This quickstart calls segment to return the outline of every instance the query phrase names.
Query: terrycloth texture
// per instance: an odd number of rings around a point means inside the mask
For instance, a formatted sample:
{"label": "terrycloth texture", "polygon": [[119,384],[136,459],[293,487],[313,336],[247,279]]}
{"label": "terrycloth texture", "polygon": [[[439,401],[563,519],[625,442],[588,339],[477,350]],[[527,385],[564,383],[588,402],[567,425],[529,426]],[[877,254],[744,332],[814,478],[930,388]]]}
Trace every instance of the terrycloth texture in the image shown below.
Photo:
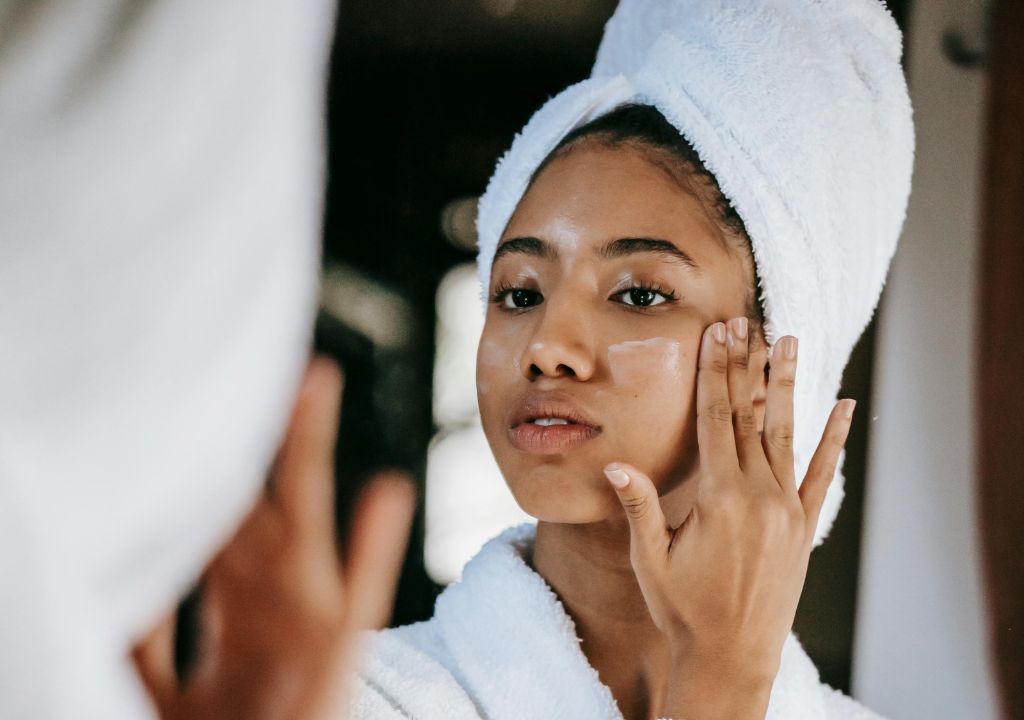
{"label": "terrycloth texture", "polygon": [[124,720],[152,715],[128,657],[136,638],[174,605],[257,496],[283,432],[308,352],[316,301],[321,218],[325,71],[334,15],[332,0],[296,3],[285,0],[30,0],[0,5],[0,718]]}
{"label": "terrycloth texture", "polygon": [[[507,529],[486,544],[465,567],[461,580],[447,587],[437,600],[434,616],[428,621],[363,635],[366,653],[354,687],[353,720],[518,720],[525,717],[534,720],[619,720],[623,717],[608,687],[603,684],[581,650],[574,623],[544,579],[526,564],[534,543],[536,526],[527,523]],[[819,680],[818,673],[796,638],[790,633],[783,650],[781,666],[771,694],[766,720],[876,720],[880,717]]]}
{"label": "terrycloth texture", "polygon": [[[904,219],[910,187],[914,139],[911,107],[900,63],[903,37],[885,7],[879,0],[623,0],[607,25],[591,77],[557,94],[534,115],[501,160],[478,207],[479,276],[486,289],[495,248],[536,167],[567,132],[625,103],[653,104],[689,140],[743,220],[751,238],[770,348],[782,335],[793,334],[801,341],[796,385],[794,457],[799,481],[803,478],[837,394],[848,356],[874,313]],[[814,535],[816,546],[826,537],[842,501],[842,455]]]}

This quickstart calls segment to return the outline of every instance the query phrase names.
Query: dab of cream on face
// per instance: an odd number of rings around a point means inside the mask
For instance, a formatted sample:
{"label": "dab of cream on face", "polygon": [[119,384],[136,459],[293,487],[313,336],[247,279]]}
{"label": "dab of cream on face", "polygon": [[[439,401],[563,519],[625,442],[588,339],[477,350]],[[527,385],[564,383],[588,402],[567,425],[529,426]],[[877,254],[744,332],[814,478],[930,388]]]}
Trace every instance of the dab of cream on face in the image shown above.
{"label": "dab of cream on face", "polygon": [[627,341],[608,346],[608,364],[613,382],[616,386],[634,386],[648,382],[653,378],[669,373],[676,376],[680,375],[680,342],[665,338],[657,337],[644,340]]}

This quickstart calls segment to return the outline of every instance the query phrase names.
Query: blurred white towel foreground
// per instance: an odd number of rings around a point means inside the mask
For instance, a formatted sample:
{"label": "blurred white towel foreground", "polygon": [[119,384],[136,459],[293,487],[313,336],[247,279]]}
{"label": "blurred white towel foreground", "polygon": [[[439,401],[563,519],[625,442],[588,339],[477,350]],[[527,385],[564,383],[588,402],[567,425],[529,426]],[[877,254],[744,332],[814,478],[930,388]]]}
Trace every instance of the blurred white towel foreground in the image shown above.
{"label": "blurred white towel foreground", "polygon": [[134,639],[173,603],[232,529],[257,492],[283,427],[305,359],[315,300],[321,210],[325,65],[333,23],[332,1],[249,0],[137,2],[133,0],[55,0],[0,4],[0,578],[0,718],[130,718],[150,714],[126,656]]}
{"label": "blurred white towel foreground", "polygon": [[[466,566],[461,580],[447,587],[437,600],[434,616],[429,621],[363,634],[368,653],[357,681],[354,704],[354,720],[568,720],[623,720],[609,688],[602,683],[582,652],[574,624],[550,586],[528,564],[535,537],[535,525],[528,523],[509,529],[487,543]],[[813,664],[791,632],[784,645],[780,669],[773,686],[766,720],[879,720],[877,716],[840,692],[822,684]]]}

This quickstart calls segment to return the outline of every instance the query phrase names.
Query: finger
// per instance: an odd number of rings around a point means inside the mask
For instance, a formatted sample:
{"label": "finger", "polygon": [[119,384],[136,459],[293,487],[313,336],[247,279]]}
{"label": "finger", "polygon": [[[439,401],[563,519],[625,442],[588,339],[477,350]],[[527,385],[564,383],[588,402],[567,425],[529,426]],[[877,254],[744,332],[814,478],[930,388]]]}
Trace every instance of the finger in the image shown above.
{"label": "finger", "polygon": [[267,499],[261,499],[241,523],[235,533],[210,562],[206,571],[207,576],[217,578],[228,578],[229,583],[260,581],[265,577],[267,557],[281,547],[281,543],[286,539],[281,514],[275,506]]}
{"label": "finger", "polygon": [[761,443],[773,472],[783,489],[792,492],[796,491],[793,451],[794,427],[793,401],[797,363],[798,338],[791,336],[783,336],[776,345],[771,355],[769,379],[766,394],[765,417]]}
{"label": "finger", "polygon": [[631,555],[635,561],[648,562],[667,555],[670,533],[659,499],[656,488],[650,478],[632,466],[621,463],[614,463],[604,467],[604,473],[612,485],[625,512],[629,524]]}
{"label": "finger", "polygon": [[721,477],[731,477],[738,460],[732,423],[732,416],[727,379],[728,362],[725,342],[726,334],[724,323],[717,322],[705,329],[700,350],[697,381],[697,430],[701,464],[708,469],[707,477],[710,482]]}
{"label": "finger", "polygon": [[133,648],[132,657],[137,671],[146,689],[162,717],[166,717],[177,693],[177,678],[174,666],[174,636],[176,621],[176,612],[171,612],[159,621],[157,625]]}
{"label": "finger", "polygon": [[808,534],[812,536],[816,528],[819,514],[828,489],[834,477],[839,458],[846,441],[851,423],[855,400],[845,399],[835,405],[826,424],[823,436],[810,462],[807,474],[799,490],[799,495],[804,509]]}
{"label": "finger", "polygon": [[746,317],[736,317],[727,322],[727,351],[728,365],[727,376],[728,392],[731,406],[734,436],[741,468],[748,470],[765,462],[765,453],[761,446],[757,428],[757,422],[753,407],[749,375],[748,325]]}
{"label": "finger", "polygon": [[225,665],[225,654],[230,648],[228,617],[233,599],[231,595],[245,593],[248,598],[252,596],[246,591],[252,589],[251,585],[242,585],[218,572],[210,570],[203,577],[201,600],[199,610],[199,621],[200,627],[196,661],[189,678],[192,687],[209,686],[216,683],[218,673]]}
{"label": "finger", "polygon": [[377,475],[361,492],[355,508],[347,545],[347,557],[345,565],[345,592],[349,627],[355,629],[380,628],[386,626],[391,616],[397,583],[403,564],[408,536],[416,503],[416,490],[411,478],[404,472],[390,471]]}
{"label": "finger", "polygon": [[303,380],[276,468],[275,495],[287,528],[297,536],[315,542],[334,541],[334,449],[337,437],[343,379],[338,365],[319,355],[310,362]]}

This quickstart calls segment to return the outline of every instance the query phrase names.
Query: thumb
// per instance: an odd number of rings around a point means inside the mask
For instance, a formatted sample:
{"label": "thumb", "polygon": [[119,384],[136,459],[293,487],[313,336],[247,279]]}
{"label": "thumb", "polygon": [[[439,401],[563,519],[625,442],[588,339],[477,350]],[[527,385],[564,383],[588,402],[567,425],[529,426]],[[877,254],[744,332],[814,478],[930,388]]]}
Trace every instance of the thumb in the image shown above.
{"label": "thumb", "polygon": [[631,543],[631,550],[640,552],[643,556],[656,557],[666,554],[671,536],[661,507],[656,488],[650,478],[632,466],[621,463],[613,463],[604,468],[605,475],[614,488],[625,512],[630,527]]}

